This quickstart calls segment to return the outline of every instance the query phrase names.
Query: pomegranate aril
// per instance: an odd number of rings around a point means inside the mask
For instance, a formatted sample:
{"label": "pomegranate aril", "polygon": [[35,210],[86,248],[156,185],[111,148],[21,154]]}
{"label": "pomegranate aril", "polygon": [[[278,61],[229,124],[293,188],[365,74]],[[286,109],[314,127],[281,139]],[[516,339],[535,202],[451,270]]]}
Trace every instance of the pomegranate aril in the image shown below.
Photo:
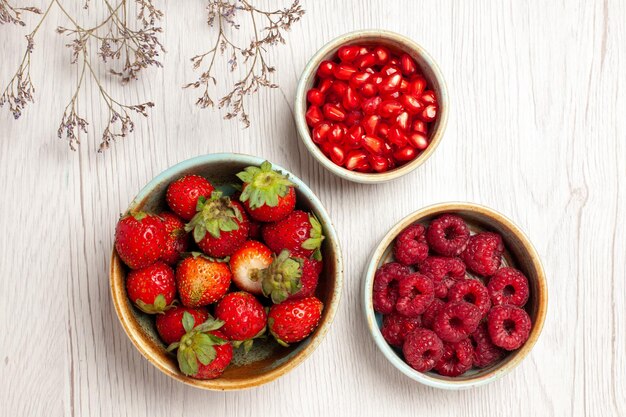
{"label": "pomegranate aril", "polygon": [[417,119],[415,119],[412,125],[412,129],[413,131],[421,133],[426,134],[428,133],[428,129],[427,125],[424,121]]}
{"label": "pomegranate aril", "polygon": [[350,151],[346,157],[345,166],[348,170],[356,170],[360,166],[367,164],[367,158],[368,156],[366,152],[359,150],[357,151]]}
{"label": "pomegranate aril", "polygon": [[331,90],[333,92],[339,96],[339,97],[343,97],[345,94],[348,88],[348,84],[347,83],[343,81],[335,80],[332,85]]}
{"label": "pomegranate aril", "polygon": [[415,76],[417,77],[412,78],[410,82],[409,81],[408,93],[411,94],[416,97],[420,97],[424,91],[426,87],[427,83],[425,79],[424,78],[420,76]]}
{"label": "pomegranate aril", "polygon": [[344,138],[344,142],[346,146],[353,148],[357,148],[361,147],[362,143],[362,138],[365,132],[362,126],[356,125],[349,128]]}
{"label": "pomegranate aril", "polygon": [[327,135],[327,140],[331,142],[338,143],[339,143],[343,140],[344,134],[344,128],[339,124],[333,124]]}
{"label": "pomegranate aril", "polygon": [[364,69],[369,68],[375,65],[377,62],[376,56],[372,53],[368,53],[364,55],[360,55],[354,62],[354,65],[360,69]]}
{"label": "pomegranate aril", "polygon": [[399,113],[397,117],[396,118],[396,126],[400,129],[404,131],[408,131],[410,123],[410,118],[408,112],[404,111],[400,113]]}
{"label": "pomegranate aril", "polygon": [[351,62],[360,55],[361,47],[354,45],[349,46],[343,46],[338,49],[338,56],[341,61],[347,62]]}
{"label": "pomegranate aril", "polygon": [[334,74],[335,78],[342,80],[348,80],[357,72],[357,68],[349,64],[345,63],[341,63],[337,65],[336,65],[334,69]]}
{"label": "pomegranate aril", "polygon": [[382,122],[378,124],[376,131],[377,135],[383,138],[387,138],[388,133],[389,129],[389,125],[386,123]]}
{"label": "pomegranate aril", "polygon": [[321,93],[319,89],[313,88],[307,92],[307,101],[313,105],[320,106],[324,104],[324,102],[325,98],[323,93]]}
{"label": "pomegranate aril", "polygon": [[385,142],[381,138],[368,135],[363,136],[363,146],[367,151],[371,153],[380,155],[384,153],[385,149]]}
{"label": "pomegranate aril", "polygon": [[339,104],[341,103],[341,96],[336,93],[333,90],[326,95],[326,103]]}
{"label": "pomegranate aril", "polygon": [[335,164],[341,166],[344,164],[345,160],[345,151],[340,146],[335,144],[331,146],[329,150],[330,158]]}
{"label": "pomegranate aril", "polygon": [[437,115],[437,105],[435,104],[430,104],[423,109],[419,116],[424,122],[430,122],[434,121]]}
{"label": "pomegranate aril", "polygon": [[414,114],[416,114],[422,110],[424,106],[418,99],[418,98],[410,94],[404,94],[400,99],[402,104],[406,110]]}
{"label": "pomegranate aril", "polygon": [[322,122],[317,124],[318,125],[313,128],[312,135],[312,139],[315,143],[319,144],[323,143],[326,139],[328,133],[331,129],[331,125],[326,122]]}
{"label": "pomegranate aril", "polygon": [[336,66],[335,62],[330,61],[326,60],[321,62],[318,68],[317,72],[317,76],[321,78],[328,78],[334,76],[334,70]]}
{"label": "pomegranate aril", "polygon": [[363,113],[367,115],[373,114],[377,112],[380,105],[382,101],[382,99],[380,96],[376,96],[371,98],[364,100],[361,106]]}
{"label": "pomegranate aril", "polygon": [[389,60],[388,64],[394,66],[398,67],[400,64],[399,58],[393,57]]}
{"label": "pomegranate aril", "polygon": [[375,74],[372,78],[372,81],[377,87],[381,85],[385,77],[383,75],[379,74]]}
{"label": "pomegranate aril", "polygon": [[419,150],[423,150],[427,148],[428,144],[428,140],[426,136],[424,134],[416,132],[413,132],[407,136],[410,144],[414,147]]}
{"label": "pomegranate aril", "polygon": [[330,90],[334,82],[332,79],[328,78],[322,80],[321,81],[318,86],[319,91],[324,94]]}
{"label": "pomegranate aril", "polygon": [[349,112],[348,113],[346,117],[345,122],[347,126],[352,126],[360,124],[363,117],[363,113],[361,111],[357,110],[353,110]]}
{"label": "pomegranate aril", "polygon": [[364,173],[372,172],[372,169],[368,162],[367,161],[359,165],[355,168],[356,171]]}
{"label": "pomegranate aril", "polygon": [[345,110],[336,104],[326,103],[323,108],[323,113],[326,118],[332,121],[336,121],[340,122],[345,120],[346,116]]}
{"label": "pomegranate aril", "polygon": [[360,104],[360,100],[355,89],[349,86],[348,86],[343,97],[342,103],[345,109],[354,109],[358,108]]}
{"label": "pomegranate aril", "polygon": [[390,128],[388,133],[387,138],[391,143],[399,147],[406,145],[407,141],[408,140],[406,135],[396,126]]}
{"label": "pomegranate aril", "polygon": [[436,104],[437,100],[435,94],[432,90],[427,90],[422,93],[420,99],[424,104]]}
{"label": "pomegranate aril", "polygon": [[369,158],[368,157],[370,165],[374,171],[379,172],[383,172],[387,171],[389,167],[387,158],[381,156],[375,155],[370,155]]}
{"label": "pomegranate aril", "polygon": [[305,118],[308,126],[313,127],[315,127],[319,122],[323,120],[323,116],[322,112],[318,106],[310,106],[307,110],[305,114]]}
{"label": "pomegranate aril", "polygon": [[398,115],[403,109],[402,105],[399,101],[391,99],[392,100],[385,100],[380,104],[379,111],[381,117],[385,118],[389,118]]}
{"label": "pomegranate aril", "polygon": [[371,83],[366,83],[361,87],[360,91],[362,96],[367,97],[371,97],[375,96],[378,90],[377,86],[375,84]]}
{"label": "pomegranate aril", "polygon": [[377,46],[374,50],[373,52],[376,57],[376,63],[380,65],[383,65],[387,63],[390,58],[390,50],[385,47],[381,46]]}
{"label": "pomegranate aril", "polygon": [[415,61],[407,54],[406,53],[401,56],[400,63],[401,68],[402,72],[405,76],[409,76],[415,73],[417,69]]}
{"label": "pomegranate aril", "polygon": [[352,77],[349,82],[350,86],[355,87],[353,88],[358,88],[364,85],[371,78],[372,74],[368,72],[356,72]]}
{"label": "pomegranate aril", "polygon": [[401,81],[399,89],[399,91],[404,93],[407,92],[409,85],[409,83],[404,77]]}
{"label": "pomegranate aril", "polygon": [[380,71],[383,76],[387,76],[387,77],[392,75],[397,74],[401,76],[401,70],[396,66],[391,65],[387,65],[383,67],[381,71]]}
{"label": "pomegranate aril", "polygon": [[404,162],[412,160],[417,156],[417,153],[415,149],[409,146],[406,146],[398,150],[393,153],[393,157],[398,161],[402,161]]}
{"label": "pomegranate aril", "polygon": [[365,130],[366,134],[370,135],[374,135],[376,132],[377,126],[381,119],[379,115],[373,114],[372,114],[365,117],[362,122],[362,125]]}
{"label": "pomegranate aril", "polygon": [[379,91],[383,94],[391,94],[398,91],[401,83],[402,77],[400,74],[393,74],[383,80],[379,87]]}

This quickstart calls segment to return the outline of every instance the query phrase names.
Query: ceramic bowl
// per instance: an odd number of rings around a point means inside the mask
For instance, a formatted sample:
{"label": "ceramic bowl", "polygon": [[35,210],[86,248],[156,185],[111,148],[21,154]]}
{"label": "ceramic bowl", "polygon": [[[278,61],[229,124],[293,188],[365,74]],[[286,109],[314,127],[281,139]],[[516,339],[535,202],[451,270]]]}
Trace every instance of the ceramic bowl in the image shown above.
{"label": "ceramic bowl", "polygon": [[[246,355],[236,348],[233,361],[220,378],[213,380],[198,380],[186,376],[179,371],[175,356],[167,352],[156,331],[153,318],[136,309],[128,299],[125,288],[125,278],[127,270],[114,249],[111,256],[110,283],[114,306],[124,330],[134,345],[146,359],[166,375],[195,387],[212,390],[233,390],[254,387],[271,381],[285,374],[303,362],[318,346],[329,329],[339,304],[343,275],[342,258],[339,241],[328,214],[315,194],[298,178],[275,164],[275,168],[287,174],[296,185],[298,208],[312,211],[321,222],[326,238],[322,246],[324,268],[316,294],[325,305],[319,326],[310,337],[303,341],[285,348],[272,341],[255,341],[252,350]],[[143,188],[129,206],[127,211],[140,210],[159,212],[166,209],[165,194],[168,184],[186,174],[200,174],[226,193],[234,191],[229,185],[238,181],[235,175],[247,166],[261,164],[263,159],[252,156],[236,154],[210,154],[182,162],[164,171]]]}
{"label": "ceramic bowl", "polygon": [[[380,30],[361,30],[339,36],[322,47],[309,61],[300,78],[296,94],[294,115],[299,135],[309,152],[328,170],[344,179],[361,183],[380,183],[389,181],[407,174],[423,164],[433,153],[442,139],[447,122],[449,109],[449,103],[447,89],[442,73],[433,59],[422,47],[410,39],[397,33]],[[321,61],[334,58],[339,47],[350,44],[366,45],[371,44],[383,45],[394,51],[400,51],[408,53],[417,63],[432,90],[436,93],[439,103],[439,113],[437,119],[430,129],[430,145],[413,160],[395,169],[382,173],[363,173],[351,171],[337,165],[327,158],[313,141],[305,119],[305,114],[307,109],[306,94],[315,82],[317,69]]]}
{"label": "ceramic bowl", "polygon": [[[524,233],[510,220],[498,212],[483,206],[469,203],[443,203],[424,208],[413,213],[403,219],[390,230],[374,251],[367,269],[363,285],[362,301],[369,331],[378,347],[391,364],[411,379],[432,387],[446,389],[460,389],[480,386],[496,380],[512,370],[529,354],[541,333],[547,310],[548,296],[545,275],[538,254]],[[382,316],[373,310],[372,295],[374,276],[377,268],[392,259],[392,249],[395,237],[409,225],[416,223],[428,224],[431,220],[445,213],[456,214],[465,220],[472,232],[491,231],[499,233],[505,242],[504,264],[517,268],[525,274],[530,283],[530,297],[525,309],[528,313],[533,324],[529,338],[521,348],[510,353],[499,362],[487,368],[469,371],[458,377],[445,377],[433,372],[421,373],[413,369],[403,360],[401,352],[389,346],[381,334]]]}

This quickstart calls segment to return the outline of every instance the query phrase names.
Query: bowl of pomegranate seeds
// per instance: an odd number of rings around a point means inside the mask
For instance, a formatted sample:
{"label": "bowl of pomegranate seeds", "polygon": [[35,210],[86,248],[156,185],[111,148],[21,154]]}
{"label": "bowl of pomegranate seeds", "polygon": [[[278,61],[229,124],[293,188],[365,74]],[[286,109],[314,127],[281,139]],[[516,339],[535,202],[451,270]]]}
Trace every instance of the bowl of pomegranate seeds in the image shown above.
{"label": "bowl of pomegranate seeds", "polygon": [[422,209],[401,220],[383,239],[374,252],[364,280],[363,301],[368,327],[378,347],[395,367],[414,380],[436,388],[459,389],[479,386],[491,382],[509,372],[528,355],[541,333],[547,311],[547,289],[544,271],[536,251],[524,233],[510,220],[494,210],[472,203],[443,203]]}
{"label": "bowl of pomegranate seeds", "polygon": [[280,377],[305,360],[316,348],[327,333],[339,303],[343,273],[339,242],[326,210],[311,190],[298,178],[284,169],[256,157],[237,154],[211,154],[184,161],[163,172],[143,188],[117,223],[110,272],[111,291],[116,312],[127,335],[139,351],[158,369],[172,378],[200,388],[214,390],[233,390],[258,386]]}
{"label": "bowl of pomegranate seeds", "polygon": [[363,183],[378,183],[392,180],[408,173],[424,163],[435,150],[442,138],[448,119],[448,100],[445,82],[437,64],[422,47],[408,38],[392,32],[377,30],[365,30],[345,34],[324,45],[310,60],[300,78],[295,101],[295,119],[299,134],[307,148],[325,168],[347,180]]}

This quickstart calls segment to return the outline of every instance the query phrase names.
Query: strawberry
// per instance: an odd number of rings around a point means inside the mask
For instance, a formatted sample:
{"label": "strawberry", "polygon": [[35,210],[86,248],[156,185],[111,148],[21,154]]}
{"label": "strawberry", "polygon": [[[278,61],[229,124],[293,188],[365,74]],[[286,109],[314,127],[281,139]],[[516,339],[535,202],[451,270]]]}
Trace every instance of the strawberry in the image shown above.
{"label": "strawberry", "polygon": [[291,257],[289,250],[283,250],[273,261],[269,267],[259,273],[262,280],[262,289],[264,295],[271,298],[273,303],[278,304],[288,299],[297,298],[301,298],[313,295],[317,286],[318,278],[321,271],[321,261],[298,257]]}
{"label": "strawberry", "polygon": [[165,228],[166,236],[165,247],[160,259],[168,264],[173,265],[177,263],[180,259],[180,254],[188,249],[189,241],[189,236],[184,229],[184,223],[179,217],[172,213],[168,212],[162,212],[159,216],[162,220]]}
{"label": "strawberry", "polygon": [[172,343],[180,341],[181,338],[186,332],[183,326],[182,320],[184,313],[191,314],[195,320],[196,326],[205,322],[209,317],[208,312],[203,308],[194,309],[182,306],[175,306],[162,314],[156,315],[156,329],[162,341],[168,345]]}
{"label": "strawberry", "polygon": [[257,241],[250,240],[244,243],[230,258],[229,262],[231,271],[233,275],[233,280],[237,287],[253,294],[259,295],[263,294],[261,280],[259,274],[260,271],[270,266],[273,260],[271,251],[268,247]]}
{"label": "strawberry", "polygon": [[170,307],[175,298],[176,292],[176,286],[174,272],[169,266],[162,262],[157,262],[149,266],[129,272],[126,281],[126,287],[128,296],[141,311],[150,314],[161,313]]}
{"label": "strawberry", "polygon": [[261,238],[261,223],[251,220],[249,223],[249,239],[254,240],[260,240]]}
{"label": "strawberry", "polygon": [[214,190],[213,185],[203,177],[196,175],[187,175],[171,183],[167,190],[166,197],[167,203],[172,211],[185,220],[189,221],[196,213],[196,208],[199,197],[203,197],[208,198]]}
{"label": "strawberry", "polygon": [[161,220],[156,216],[142,212],[136,212],[122,217],[117,224],[115,235],[115,247],[118,254],[124,263],[132,269],[139,269],[150,265],[157,261],[163,252],[165,245],[166,235],[165,228]]}
{"label": "strawberry", "polygon": [[240,198],[249,214],[253,219],[265,222],[272,222],[281,220],[294,210],[296,202],[296,198],[294,185],[285,175],[273,170],[270,162],[266,161],[259,167],[251,166],[246,168],[236,176],[244,182]]}
{"label": "strawberry", "polygon": [[290,343],[298,342],[309,336],[317,326],[319,322],[323,308],[322,302],[315,297],[307,297],[302,299],[288,300],[282,303],[273,305],[270,309],[268,317],[268,324],[270,332],[279,344],[286,346]]}
{"label": "strawberry", "polygon": [[314,255],[316,259],[321,260],[321,255],[320,248],[324,238],[321,225],[315,215],[306,213],[299,210],[295,210],[284,219],[275,223],[270,223],[263,226],[262,231],[263,240],[270,248],[273,252],[278,253],[285,249],[289,250],[293,256],[300,256],[304,258],[308,258]]}
{"label": "strawberry", "polygon": [[200,255],[197,255],[183,259],[179,264],[176,271],[176,283],[182,304],[188,307],[201,307],[215,302],[222,298],[226,293],[230,284],[232,275],[228,267],[225,263],[212,260]]}
{"label": "strawberry", "polygon": [[242,291],[227,294],[217,305],[215,309],[215,315],[217,319],[223,321],[224,325],[221,329],[233,343],[233,347],[239,347],[242,343],[246,352],[249,351],[253,343],[253,339],[259,337],[265,333],[267,321],[267,315],[265,309],[261,304],[252,294]]}
{"label": "strawberry", "polygon": [[233,201],[228,197],[222,196],[222,192],[214,191],[209,199],[202,197],[198,200],[198,212],[185,227],[186,232],[193,231],[194,239],[202,251],[212,257],[221,258],[231,255],[247,240],[249,228],[249,221],[240,203]]}
{"label": "strawberry", "polygon": [[225,334],[218,330],[223,325],[221,321],[210,319],[196,326],[194,317],[189,312],[183,312],[182,324],[186,332],[179,341],[169,345],[167,350],[172,351],[177,348],[177,359],[181,372],[188,376],[199,379],[214,379],[221,375],[232,360],[233,349]]}

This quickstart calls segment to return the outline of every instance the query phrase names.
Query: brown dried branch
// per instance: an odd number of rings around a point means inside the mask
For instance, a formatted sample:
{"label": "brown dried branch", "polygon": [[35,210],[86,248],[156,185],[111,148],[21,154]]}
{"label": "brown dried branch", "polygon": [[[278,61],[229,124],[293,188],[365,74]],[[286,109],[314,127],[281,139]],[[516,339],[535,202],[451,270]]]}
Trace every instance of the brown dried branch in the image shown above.
{"label": "brown dried branch", "polygon": [[8,0],[0,0],[0,24],[4,24],[8,23],[13,24],[17,24],[25,27],[25,23],[21,17],[22,12],[28,12],[36,14],[42,14],[42,11],[38,8],[30,6],[24,7],[16,7],[11,4]]}

